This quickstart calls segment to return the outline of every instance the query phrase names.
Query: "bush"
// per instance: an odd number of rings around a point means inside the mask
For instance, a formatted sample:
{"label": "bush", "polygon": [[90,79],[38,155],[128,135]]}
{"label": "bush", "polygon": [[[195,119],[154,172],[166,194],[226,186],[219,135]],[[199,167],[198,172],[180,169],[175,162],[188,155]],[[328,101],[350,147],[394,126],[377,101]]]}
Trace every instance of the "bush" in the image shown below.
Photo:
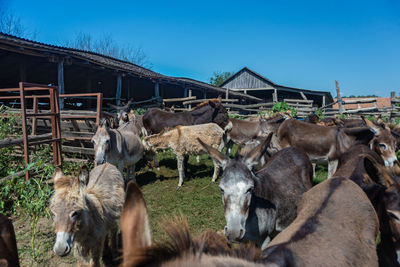
{"label": "bush", "polygon": [[273,112],[285,112],[289,110],[291,111],[292,118],[297,116],[297,110],[291,107],[285,102],[278,102],[276,103],[275,103],[272,109]]}

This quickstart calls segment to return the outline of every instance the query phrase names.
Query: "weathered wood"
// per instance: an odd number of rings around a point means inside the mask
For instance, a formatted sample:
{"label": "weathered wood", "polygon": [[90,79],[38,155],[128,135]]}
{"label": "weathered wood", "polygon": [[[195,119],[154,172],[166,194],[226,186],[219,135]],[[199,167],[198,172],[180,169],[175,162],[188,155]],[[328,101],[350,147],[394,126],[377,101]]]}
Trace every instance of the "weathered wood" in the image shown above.
{"label": "weathered wood", "polygon": [[[212,100],[210,99],[195,99],[197,100],[193,100],[185,101],[182,103],[183,105],[190,104],[199,103],[203,102],[207,100]],[[221,99],[222,102],[239,102],[239,99]]]}
{"label": "weathered wood", "polygon": [[345,110],[345,109],[342,103],[343,103],[342,100],[340,92],[340,89],[339,84],[337,80],[335,80],[336,89],[337,93],[337,97],[338,101],[337,100],[339,107],[339,113],[343,113]]}
{"label": "weathered wood", "polygon": [[120,106],[121,102],[122,84],[122,77],[121,73],[118,73],[117,78],[116,95],[116,105],[119,106]]}
{"label": "weathered wood", "polygon": [[300,92],[300,94],[303,99],[303,100],[307,100],[307,98],[303,92]]}
{"label": "weathered wood", "polygon": [[[0,148],[16,145],[20,145],[24,143],[24,139],[23,137],[21,138],[15,138],[17,139],[8,138],[1,140],[0,141]],[[52,137],[52,135],[51,133],[47,133],[47,134],[38,135],[34,136],[28,136],[27,141],[28,139],[28,143],[31,142],[44,140],[48,139]]]}
{"label": "weathered wood", "polygon": [[288,104],[293,102],[298,103],[305,103],[312,104],[313,102],[313,100],[296,99],[295,99],[284,99],[284,102],[288,103]]}
{"label": "weathered wood", "polygon": [[[192,91],[190,88],[188,92],[188,97],[192,97]],[[190,103],[188,107],[190,110],[192,107]]]}
{"label": "weathered wood", "polygon": [[351,104],[368,103],[372,103],[377,102],[377,98],[366,98],[364,99],[347,100],[342,100],[344,104]]}
{"label": "weathered wood", "polygon": [[278,102],[278,96],[277,89],[274,89],[273,96],[273,101],[274,103]]}
{"label": "weathered wood", "polygon": [[191,97],[175,98],[163,99],[163,102],[167,103],[174,102],[178,102],[191,100],[195,100],[196,98],[196,96],[191,96]]}
{"label": "weathered wood", "polygon": [[94,149],[92,148],[82,148],[78,147],[68,146],[63,145],[62,148],[63,152],[66,153],[75,153],[87,155],[94,155]]}
{"label": "weathered wood", "polygon": [[159,98],[160,96],[159,87],[159,83],[158,80],[155,84],[154,90],[154,94],[155,98]]}
{"label": "weathered wood", "polygon": [[[59,94],[64,94],[65,91],[64,86],[64,59],[60,59],[58,62],[58,82]],[[61,98],[59,100],[59,106],[62,111],[64,108],[64,100],[65,99]]]}

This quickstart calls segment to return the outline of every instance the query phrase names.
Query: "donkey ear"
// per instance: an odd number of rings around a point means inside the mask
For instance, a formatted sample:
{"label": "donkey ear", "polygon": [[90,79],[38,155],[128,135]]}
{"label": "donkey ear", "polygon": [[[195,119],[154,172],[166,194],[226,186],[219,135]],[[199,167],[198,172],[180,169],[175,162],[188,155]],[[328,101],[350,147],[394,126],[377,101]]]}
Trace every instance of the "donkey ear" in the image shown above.
{"label": "donkey ear", "polygon": [[363,116],[361,116],[362,120],[364,121],[366,125],[374,134],[374,135],[378,135],[380,133],[381,129],[381,128],[375,125],[374,123],[367,119]]}
{"label": "donkey ear", "polygon": [[130,181],[127,185],[125,201],[123,207],[121,218],[121,225],[123,248],[123,259],[124,263],[128,261],[138,248],[143,248],[151,245],[151,231],[146,204],[141,191],[136,183]]}
{"label": "donkey ear", "polygon": [[247,168],[252,169],[253,166],[258,164],[260,162],[259,161],[266,151],[270,144],[272,137],[273,133],[271,132],[267,137],[261,144],[256,147],[245,156],[245,164],[249,167]]}
{"label": "donkey ear", "polygon": [[229,160],[229,158],[227,157],[222,153],[216,149],[206,144],[199,138],[197,138],[197,140],[200,144],[208,153],[214,161],[224,169],[226,166]]}
{"label": "donkey ear", "polygon": [[64,176],[62,169],[58,167],[56,167],[56,168],[53,175],[53,179],[55,182],[58,178],[59,179]]}
{"label": "donkey ear", "polygon": [[86,186],[88,184],[89,178],[89,171],[87,166],[85,165],[83,165],[80,170],[78,176],[78,180],[80,185],[82,186]]}

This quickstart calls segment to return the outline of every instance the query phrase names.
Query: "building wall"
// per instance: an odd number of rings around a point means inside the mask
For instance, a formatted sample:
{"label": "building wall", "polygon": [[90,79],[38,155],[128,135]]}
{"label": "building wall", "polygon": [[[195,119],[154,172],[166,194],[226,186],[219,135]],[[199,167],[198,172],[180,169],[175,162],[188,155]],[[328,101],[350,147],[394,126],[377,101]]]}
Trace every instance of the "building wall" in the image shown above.
{"label": "building wall", "polygon": [[243,71],[243,72],[223,86],[223,88],[235,89],[250,88],[260,88],[269,87],[271,86],[267,83],[261,80],[250,73],[246,71]]}

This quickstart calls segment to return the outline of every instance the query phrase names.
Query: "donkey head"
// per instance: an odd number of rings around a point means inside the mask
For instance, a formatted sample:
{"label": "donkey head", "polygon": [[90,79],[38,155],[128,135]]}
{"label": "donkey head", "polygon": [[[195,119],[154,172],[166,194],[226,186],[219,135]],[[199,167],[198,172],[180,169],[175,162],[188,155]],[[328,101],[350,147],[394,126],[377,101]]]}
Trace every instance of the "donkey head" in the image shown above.
{"label": "donkey head", "polygon": [[53,216],[54,224],[56,235],[56,240],[53,249],[56,254],[60,256],[64,256],[69,254],[72,248],[74,239],[85,226],[85,222],[87,221],[87,209],[84,197],[83,198],[81,192],[86,186],[89,179],[89,172],[87,167],[83,165],[77,177],[69,177],[64,175],[61,169],[57,168],[53,176],[55,192],[51,200],[50,209]]}
{"label": "donkey head", "polygon": [[273,134],[271,132],[266,139],[242,158],[230,159],[216,149],[215,149],[198,139],[199,142],[215,161],[218,164],[224,169],[219,186],[222,193],[222,199],[224,206],[224,210],[226,221],[226,225],[224,230],[226,235],[230,241],[240,241],[244,237],[246,230],[246,221],[248,217],[253,191],[256,186],[252,169],[259,161],[265,152],[269,145]]}
{"label": "donkey head", "polygon": [[203,102],[198,105],[193,109],[192,114],[195,118],[195,124],[200,124],[213,122],[219,125],[223,130],[229,122],[229,118],[228,114],[226,110],[221,103],[221,96],[216,99],[208,100]]}
{"label": "donkey head", "polygon": [[110,150],[111,146],[111,138],[109,132],[109,124],[107,120],[102,120],[99,125],[95,134],[92,138],[91,140],[94,146],[95,156],[95,163],[96,165],[105,163],[106,161],[106,155],[109,150]]}
{"label": "donkey head", "polygon": [[362,117],[365,123],[370,129],[374,133],[375,137],[371,140],[370,145],[372,150],[379,154],[382,158],[384,160],[385,166],[389,167],[393,167],[394,163],[397,159],[395,152],[396,152],[396,140],[393,136],[389,127],[381,121],[381,126],[377,126],[372,122]]}

